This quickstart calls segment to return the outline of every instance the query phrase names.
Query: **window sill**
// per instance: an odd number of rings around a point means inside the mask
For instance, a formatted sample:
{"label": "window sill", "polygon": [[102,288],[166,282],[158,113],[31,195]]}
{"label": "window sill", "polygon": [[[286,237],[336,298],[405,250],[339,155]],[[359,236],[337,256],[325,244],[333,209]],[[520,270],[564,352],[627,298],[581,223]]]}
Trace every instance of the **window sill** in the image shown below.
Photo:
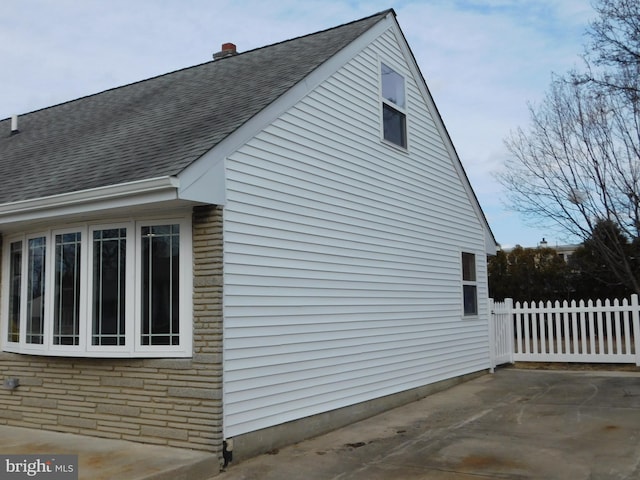
{"label": "window sill", "polygon": [[401,153],[408,155],[409,153],[408,147],[404,147],[388,140],[381,138],[381,142],[382,144],[391,148]]}
{"label": "window sill", "polygon": [[2,352],[36,356],[87,358],[191,358],[194,354],[190,351],[186,351],[183,349],[168,349],[160,350],[160,349],[132,351],[126,351],[122,350],[118,351],[89,351],[85,349],[69,350],[71,349],[52,349],[20,347],[19,345],[3,345]]}

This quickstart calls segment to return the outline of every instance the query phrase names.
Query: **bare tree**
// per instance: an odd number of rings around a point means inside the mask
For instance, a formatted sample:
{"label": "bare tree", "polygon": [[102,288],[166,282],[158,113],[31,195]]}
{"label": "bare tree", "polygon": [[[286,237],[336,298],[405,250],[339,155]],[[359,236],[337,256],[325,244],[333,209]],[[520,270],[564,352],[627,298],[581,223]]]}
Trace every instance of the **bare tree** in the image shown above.
{"label": "bare tree", "polygon": [[628,96],[635,102],[639,93],[638,76],[638,69],[640,65],[640,4],[635,0],[601,0],[593,6],[599,16],[591,25],[588,35],[590,42],[586,47],[585,62],[588,68],[588,79],[606,88]]}
{"label": "bare tree", "polygon": [[530,107],[531,124],[526,130],[519,128],[505,142],[512,156],[505,162],[505,170],[497,176],[507,190],[513,208],[534,220],[555,224],[574,236],[593,239],[594,228],[603,221],[612,222],[619,226],[623,236],[595,237],[600,253],[620,280],[634,291],[640,293],[640,273],[634,260],[630,258],[628,245],[636,243],[640,233],[640,64],[640,7],[632,0],[601,0],[595,8],[601,17],[593,23],[589,32],[591,42],[587,47],[585,72],[571,72],[553,79],[549,90],[541,103]]}

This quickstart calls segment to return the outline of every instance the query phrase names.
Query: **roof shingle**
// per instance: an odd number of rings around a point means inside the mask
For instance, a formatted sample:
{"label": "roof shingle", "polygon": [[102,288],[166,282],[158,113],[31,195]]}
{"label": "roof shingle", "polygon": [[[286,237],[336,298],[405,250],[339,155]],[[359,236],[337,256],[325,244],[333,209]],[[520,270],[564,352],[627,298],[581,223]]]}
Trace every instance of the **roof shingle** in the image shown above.
{"label": "roof shingle", "polygon": [[0,205],[8,203],[164,176],[177,174],[274,101],[323,63],[366,31],[393,10],[388,10],[366,18],[327,30],[170,73],[57,105],[20,116],[20,134],[10,135],[10,119],[0,121],[0,177],[5,179],[0,190]]}

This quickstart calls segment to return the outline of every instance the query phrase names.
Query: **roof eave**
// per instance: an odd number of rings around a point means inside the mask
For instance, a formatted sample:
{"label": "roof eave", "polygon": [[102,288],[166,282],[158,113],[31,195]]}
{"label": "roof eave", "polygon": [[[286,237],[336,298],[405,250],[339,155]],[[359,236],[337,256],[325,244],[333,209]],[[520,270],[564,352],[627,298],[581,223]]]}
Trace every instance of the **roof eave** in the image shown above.
{"label": "roof eave", "polygon": [[172,175],[101,187],[39,198],[0,204],[0,225],[25,221],[40,220],[61,215],[79,214],[108,209],[175,200],[179,200],[178,190],[180,181]]}

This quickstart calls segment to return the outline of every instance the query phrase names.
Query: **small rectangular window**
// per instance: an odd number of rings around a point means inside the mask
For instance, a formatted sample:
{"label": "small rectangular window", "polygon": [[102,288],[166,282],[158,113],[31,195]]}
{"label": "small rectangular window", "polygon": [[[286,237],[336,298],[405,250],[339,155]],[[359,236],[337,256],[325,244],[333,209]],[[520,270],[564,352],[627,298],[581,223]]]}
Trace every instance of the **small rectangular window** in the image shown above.
{"label": "small rectangular window", "polygon": [[406,106],[405,83],[405,78],[383,63],[382,62],[381,67],[381,86],[382,106],[383,138],[388,141],[406,149],[407,145],[406,113],[404,112]]}
{"label": "small rectangular window", "polygon": [[141,230],[141,280],[142,284],[141,305],[141,320],[142,324],[141,345],[179,345],[179,275],[180,225],[159,225],[157,226],[143,226]]}
{"label": "small rectangular window", "polygon": [[478,315],[477,292],[476,270],[475,259],[475,254],[467,253],[462,252],[462,269],[463,291],[463,295],[464,315]]}
{"label": "small rectangular window", "polygon": [[20,338],[20,328],[22,277],[22,241],[11,243],[10,247],[9,270],[9,304],[8,327],[8,333],[7,340],[10,342],[19,342]]}

